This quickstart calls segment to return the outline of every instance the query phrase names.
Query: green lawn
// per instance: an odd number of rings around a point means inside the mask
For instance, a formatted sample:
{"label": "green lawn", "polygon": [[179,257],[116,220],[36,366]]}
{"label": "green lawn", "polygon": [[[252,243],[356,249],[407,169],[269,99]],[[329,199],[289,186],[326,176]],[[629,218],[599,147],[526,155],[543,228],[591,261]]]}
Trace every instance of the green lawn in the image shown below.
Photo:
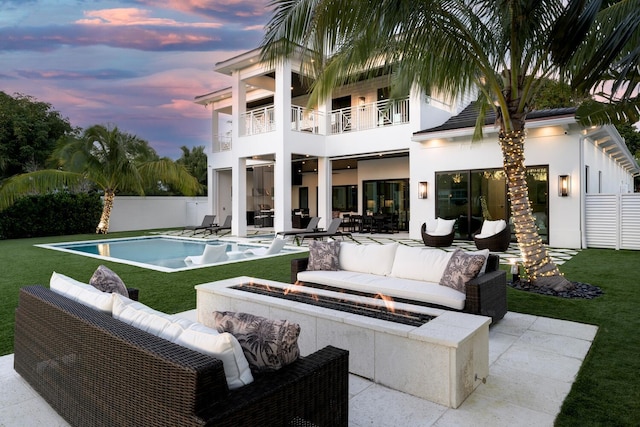
{"label": "green lawn", "polygon": [[[636,377],[640,372],[640,335],[639,331],[640,295],[635,269],[640,263],[640,251],[584,250],[560,268],[569,280],[591,283],[602,288],[606,294],[594,300],[567,300],[508,289],[508,308],[512,311],[599,325],[599,330],[593,345],[556,421],[558,426],[636,426],[640,424],[640,383]],[[13,320],[20,286],[32,284],[47,284],[53,270],[87,283],[93,272],[102,261],[90,258],[34,247],[33,244],[97,238],[103,236],[81,235],[59,237],[0,241],[0,287],[3,297],[0,303],[0,356],[13,352]],[[298,255],[280,257],[176,273],[162,273],[117,263],[104,263],[116,271],[128,286],[140,288],[140,301],[161,311],[172,313],[195,308],[195,284],[242,275],[248,275],[282,281],[289,280],[289,260]],[[109,237],[123,237],[142,234],[136,233],[111,233]]]}

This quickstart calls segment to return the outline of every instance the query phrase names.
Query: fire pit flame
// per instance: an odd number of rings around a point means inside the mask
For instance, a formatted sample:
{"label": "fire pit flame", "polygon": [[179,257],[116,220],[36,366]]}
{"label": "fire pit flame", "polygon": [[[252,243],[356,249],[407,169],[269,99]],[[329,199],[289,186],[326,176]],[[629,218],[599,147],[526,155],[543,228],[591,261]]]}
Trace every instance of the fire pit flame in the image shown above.
{"label": "fire pit flame", "polygon": [[[231,288],[249,292],[305,303],[331,309],[364,315],[369,317],[416,326],[426,323],[434,317],[420,312],[411,312],[403,310],[396,310],[394,300],[390,296],[379,293],[363,295],[359,294],[347,294],[353,296],[357,295],[372,299],[372,303],[362,303],[348,298],[346,292],[342,298],[320,294],[312,291],[317,285],[307,286],[301,281],[284,288],[274,287],[259,283],[250,282],[237,285]],[[373,302],[379,299],[383,304]]]}

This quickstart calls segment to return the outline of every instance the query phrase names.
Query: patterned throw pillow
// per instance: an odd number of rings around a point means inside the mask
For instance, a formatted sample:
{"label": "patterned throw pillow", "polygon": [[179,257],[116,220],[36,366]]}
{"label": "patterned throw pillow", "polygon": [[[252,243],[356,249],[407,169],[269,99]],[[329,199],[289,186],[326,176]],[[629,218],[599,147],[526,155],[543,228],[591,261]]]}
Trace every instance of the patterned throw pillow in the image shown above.
{"label": "patterned throw pillow", "polygon": [[214,320],[213,327],[221,333],[228,332],[238,340],[253,373],[267,372],[277,370],[297,360],[300,353],[297,341],[300,333],[300,325],[284,320],[272,320],[246,313],[222,312],[213,311]]}
{"label": "patterned throw pillow", "polygon": [[314,241],[309,242],[309,260],[307,270],[312,271],[322,270],[329,271],[335,271],[339,270],[339,259],[340,241]]}
{"label": "patterned throw pillow", "polygon": [[440,281],[440,285],[449,287],[464,293],[466,292],[465,286],[467,282],[477,277],[485,261],[485,257],[481,255],[474,255],[466,253],[460,249],[456,249],[450,259]]}
{"label": "patterned throw pillow", "polygon": [[109,293],[116,293],[128,297],[128,292],[125,284],[117,274],[104,265],[100,265],[91,277],[89,284],[101,291]]}

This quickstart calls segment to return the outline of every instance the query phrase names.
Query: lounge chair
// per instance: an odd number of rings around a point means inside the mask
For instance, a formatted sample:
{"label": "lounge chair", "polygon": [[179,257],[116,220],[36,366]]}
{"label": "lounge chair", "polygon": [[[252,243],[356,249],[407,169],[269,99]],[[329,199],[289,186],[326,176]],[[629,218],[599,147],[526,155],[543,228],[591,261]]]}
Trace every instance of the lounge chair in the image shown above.
{"label": "lounge chair", "polygon": [[228,215],[225,219],[224,223],[221,225],[217,225],[209,227],[207,227],[207,231],[208,231],[213,234],[214,233],[217,235],[219,231],[226,230],[231,230],[231,226],[232,216]]}
{"label": "lounge chair", "polygon": [[287,241],[283,238],[274,238],[271,244],[268,248],[263,247],[259,247],[245,250],[243,254],[250,256],[252,255],[257,256],[263,256],[276,254],[280,252],[284,246]]}
{"label": "lounge chair", "polygon": [[478,249],[488,249],[493,252],[505,252],[509,247],[511,239],[511,231],[509,227],[507,227],[505,220],[490,221],[484,220],[481,232],[473,236],[474,241]]}
{"label": "lounge chair", "polygon": [[210,227],[216,226],[215,222],[216,215],[205,215],[201,224],[197,225],[185,226],[182,232],[182,234],[186,233],[187,231],[191,231],[193,235],[197,234],[200,230],[204,231]]}
{"label": "lounge chair", "polygon": [[226,252],[227,246],[226,244],[217,245],[207,244],[204,250],[202,255],[187,256],[184,261],[188,264],[210,264],[223,261],[227,261],[228,257]]}
{"label": "lounge chair", "polygon": [[312,217],[309,222],[307,226],[304,230],[296,229],[298,230],[289,230],[277,232],[275,234],[276,238],[278,235],[283,236],[293,236],[297,235],[301,233],[312,232],[318,232],[317,227],[321,217]]}
{"label": "lounge chair", "polygon": [[344,239],[345,235],[351,237],[351,233],[348,232],[338,231],[339,227],[341,226],[342,220],[341,218],[334,218],[330,224],[326,231],[303,233],[296,234],[295,238],[297,239],[300,238],[300,243],[302,243],[305,238],[322,239],[325,237],[335,237],[340,236]]}
{"label": "lounge chair", "polygon": [[454,225],[456,220],[447,220],[439,218],[434,221],[429,221],[429,224],[423,223],[421,230],[422,237],[425,246],[434,247],[448,247],[452,245],[454,239],[455,233]]}

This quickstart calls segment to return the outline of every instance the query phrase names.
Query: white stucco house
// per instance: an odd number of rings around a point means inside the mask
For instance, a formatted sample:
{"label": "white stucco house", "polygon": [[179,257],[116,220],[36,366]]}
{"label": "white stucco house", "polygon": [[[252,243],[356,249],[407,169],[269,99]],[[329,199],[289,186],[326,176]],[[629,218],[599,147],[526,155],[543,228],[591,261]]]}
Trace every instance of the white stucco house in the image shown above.
{"label": "white stucco house", "polygon": [[[210,108],[212,124],[211,146],[209,151],[209,201],[212,213],[220,219],[232,214],[232,235],[246,235],[247,225],[269,226],[277,230],[291,229],[296,209],[322,218],[320,226],[326,226],[332,217],[348,213],[367,217],[374,214],[390,217],[395,229],[408,231],[411,238],[420,239],[420,226],[429,218],[456,218],[457,239],[469,239],[485,218],[509,220],[509,209],[500,148],[492,116],[487,118],[483,140],[471,142],[476,114],[471,97],[447,104],[414,89],[402,100],[389,102],[389,79],[383,75],[336,89],[331,98],[311,109],[307,108],[307,79],[299,74],[300,62],[293,60],[272,67],[260,62],[260,51],[256,49],[216,64],[213,71],[231,76],[231,87],[196,97],[195,102]],[[585,128],[577,123],[573,108],[531,112],[527,121],[528,134],[525,151],[530,197],[542,238],[552,247],[581,248],[585,193],[625,193],[633,191],[633,177],[640,173],[640,168],[613,125]],[[220,123],[232,123],[230,132],[222,129]],[[561,179],[566,189],[562,195],[558,187]]]}

